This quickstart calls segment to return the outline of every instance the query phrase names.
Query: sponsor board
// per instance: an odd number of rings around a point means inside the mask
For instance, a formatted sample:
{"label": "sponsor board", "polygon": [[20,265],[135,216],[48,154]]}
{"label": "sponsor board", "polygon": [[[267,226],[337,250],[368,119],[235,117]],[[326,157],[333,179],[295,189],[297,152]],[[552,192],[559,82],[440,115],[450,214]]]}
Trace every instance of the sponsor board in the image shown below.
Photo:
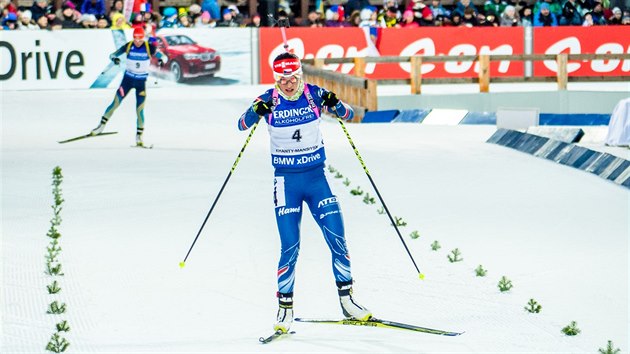
{"label": "sponsor board", "polygon": [[[132,38],[131,31],[93,30],[80,30],[34,31],[3,31],[0,40],[0,90],[22,90],[75,89],[115,87],[121,82],[124,65],[116,66],[110,65],[109,55]],[[189,37],[198,45],[205,48],[212,48],[221,58],[219,63],[214,56],[209,54],[210,50],[199,53],[199,48],[189,44],[180,46],[180,58],[174,58],[174,62],[188,66],[180,70],[191,75],[181,83],[202,85],[253,84],[254,80],[252,73],[252,39],[256,34],[255,29],[224,29],[178,29],[158,31],[157,35],[176,34]],[[158,86],[178,85],[172,76],[159,71],[155,57],[152,61],[151,75],[160,78]],[[195,60],[200,61],[194,72],[187,71],[191,66],[190,62]],[[147,83],[155,85],[156,80],[150,78]],[[168,62],[166,69],[171,69],[173,64]],[[184,62],[183,57],[194,59]],[[209,71],[210,75],[202,75]],[[124,61],[124,54],[120,59]]]}
{"label": "sponsor board", "polygon": [[[476,28],[433,28],[401,29],[393,28],[379,29],[377,41],[373,44],[362,28],[321,28],[314,30],[307,28],[288,28],[286,32],[288,45],[295,54],[304,59],[379,56],[446,55],[450,56],[490,54],[501,55],[516,55],[525,53],[525,43],[533,42],[533,54],[584,53],[630,53],[630,26],[603,26],[598,27],[558,27],[533,29],[533,39],[526,38],[524,27]],[[629,76],[630,60],[593,60],[581,62],[574,61],[569,64],[569,75],[574,76]],[[276,28],[264,28],[259,31],[260,37],[260,73],[261,83],[273,83],[271,64],[274,58],[284,50],[281,32]],[[442,63],[423,63],[421,69],[424,78],[478,77],[478,62],[451,62]],[[380,64],[368,63],[365,67],[366,77],[374,79],[409,79],[410,63],[386,63]],[[491,77],[524,77],[524,63],[520,61],[492,61],[490,67]],[[556,61],[535,61],[534,66],[534,76],[556,76]],[[354,64],[326,64],[323,69],[352,74],[354,69]]]}
{"label": "sponsor board", "polygon": [[[534,40],[534,53],[541,54],[558,54],[562,53],[573,54],[617,54],[630,53],[630,26],[596,26],[592,27],[569,27],[533,28]],[[567,70],[570,76],[629,76],[630,70],[630,60],[590,60],[586,61],[568,61]],[[549,61],[538,61],[534,63],[534,76],[555,76],[557,72],[557,63],[552,60]]]}
{"label": "sponsor board", "polygon": [[[171,57],[185,71],[194,64],[196,67],[193,73],[188,73],[187,78],[181,84],[210,85],[253,84],[254,78],[252,70],[253,55],[251,41],[257,34],[255,28],[214,28],[210,29],[198,28],[179,28],[177,29],[161,29],[155,33],[158,38],[168,36],[184,36],[190,38],[195,44],[176,45],[177,51],[176,57],[169,53],[169,61]],[[172,68],[173,62],[165,64],[165,71],[172,74]],[[172,76],[166,75],[171,82],[177,81]]]}
{"label": "sponsor board", "polygon": [[[426,55],[450,55],[507,54],[524,54],[524,31],[522,27],[491,28],[457,28],[398,29],[394,28],[380,29],[377,42],[373,44],[363,28],[321,28],[314,31],[309,28],[287,28],[286,33],[288,46],[295,54],[304,59],[334,57],[399,56]],[[273,83],[271,66],[273,59],[284,50],[280,31],[276,28],[261,28],[260,32],[260,75],[262,83]],[[473,62],[451,62],[447,63],[424,63],[421,69],[424,77],[476,77],[478,73],[478,64]],[[365,66],[366,77],[376,79],[407,79],[411,70],[409,63],[376,64],[372,63]],[[505,62],[491,63],[491,72],[493,76],[522,76],[524,71],[522,62]],[[353,73],[354,64],[327,64],[323,69],[346,73]],[[492,35],[487,35],[488,31],[492,31]]]}
{"label": "sponsor board", "polygon": [[88,88],[101,72],[109,63],[108,54],[115,50],[111,31],[105,30],[60,30],[56,31],[3,31],[0,41],[0,83],[2,90],[27,90]]}

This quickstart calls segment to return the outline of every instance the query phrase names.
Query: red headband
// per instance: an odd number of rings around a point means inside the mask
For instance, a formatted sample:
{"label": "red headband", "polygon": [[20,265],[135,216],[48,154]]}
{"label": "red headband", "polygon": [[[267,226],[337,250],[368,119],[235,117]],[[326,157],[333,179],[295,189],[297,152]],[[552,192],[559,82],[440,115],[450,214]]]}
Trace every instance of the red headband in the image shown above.
{"label": "red headband", "polygon": [[292,58],[288,58],[273,62],[273,69],[274,73],[284,76],[290,76],[296,74],[301,69],[301,64],[299,59]]}

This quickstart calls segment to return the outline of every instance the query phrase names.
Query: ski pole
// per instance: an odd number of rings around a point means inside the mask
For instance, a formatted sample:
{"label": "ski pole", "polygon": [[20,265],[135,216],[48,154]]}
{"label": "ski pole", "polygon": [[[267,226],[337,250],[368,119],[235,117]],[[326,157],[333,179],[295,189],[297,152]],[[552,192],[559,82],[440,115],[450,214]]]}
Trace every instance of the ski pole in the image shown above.
{"label": "ski pole", "polygon": [[204,227],[217,203],[224,189],[233,173],[243,154],[259,122],[256,122],[252,127],[250,132],[246,140],[230,170],[212,205],[203,222],[187,253],[183,261],[179,263],[179,267],[183,268],[188,257],[191,251],[199,237]]}
{"label": "ski pole", "polygon": [[280,27],[283,41],[283,46],[286,52],[290,52],[289,51],[285,28],[286,28],[290,27],[290,23],[288,18],[275,20],[275,19],[272,14],[268,14],[269,20],[271,23],[272,28],[276,24]]}
{"label": "ski pole", "polygon": [[403,238],[397,226],[382,197],[369,172],[358,150],[352,140],[341,118],[337,117],[337,121],[338,120],[352,148],[367,176],[379,199],[382,205],[397,233],[405,249],[415,268],[418,273],[420,279],[424,279],[424,275],[419,269],[413,257],[410,252],[408,247]]}

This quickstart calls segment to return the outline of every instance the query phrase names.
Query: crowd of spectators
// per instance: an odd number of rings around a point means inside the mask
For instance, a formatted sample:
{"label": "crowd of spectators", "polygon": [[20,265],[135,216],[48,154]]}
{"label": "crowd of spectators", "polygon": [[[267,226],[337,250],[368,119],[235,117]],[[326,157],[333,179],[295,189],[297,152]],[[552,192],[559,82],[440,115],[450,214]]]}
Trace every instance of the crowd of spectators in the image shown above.
{"label": "crowd of spectators", "polygon": [[[305,18],[298,18],[293,14],[289,1],[280,1],[275,18],[288,18],[292,26],[320,27],[414,28],[428,26],[464,26],[468,27],[487,26],[566,26],[630,25],[630,8],[626,8],[620,0],[486,0],[483,6],[477,6],[470,0],[457,0],[449,6],[442,5],[442,0],[411,0],[405,7],[396,0],[384,0],[381,7],[372,6],[368,0],[348,0],[344,3],[311,10]],[[260,14],[246,15],[234,4],[221,8],[217,0],[201,0],[187,7],[166,7],[162,9],[152,9],[148,0],[135,0],[129,19],[124,14],[124,0],[114,0],[111,8],[107,9],[104,0],[63,0],[61,8],[55,9],[49,0],[34,0],[31,7],[18,7],[9,0],[0,0],[0,23],[3,30],[45,30],[86,28],[99,29],[125,29],[143,26],[149,34],[161,28],[261,27],[262,23]]]}

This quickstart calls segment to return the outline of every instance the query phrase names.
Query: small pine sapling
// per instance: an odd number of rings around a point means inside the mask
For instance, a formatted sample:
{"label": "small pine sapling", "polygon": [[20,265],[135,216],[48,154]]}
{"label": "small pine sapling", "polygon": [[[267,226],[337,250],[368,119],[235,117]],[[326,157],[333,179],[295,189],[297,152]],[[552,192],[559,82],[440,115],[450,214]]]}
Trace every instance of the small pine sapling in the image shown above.
{"label": "small pine sapling", "polygon": [[431,245],[431,249],[434,251],[438,251],[441,247],[441,246],[437,240],[435,240]]}
{"label": "small pine sapling", "polygon": [[420,236],[419,232],[416,230],[415,230],[409,234],[410,238],[415,239],[419,238]]}
{"label": "small pine sapling", "polygon": [[46,272],[44,272],[48,275],[59,276],[63,276],[64,274],[61,270],[62,266],[61,264],[57,264],[50,262],[48,262],[46,266]]}
{"label": "small pine sapling", "polygon": [[66,320],[63,320],[63,321],[56,324],[56,328],[58,332],[69,332],[70,330],[70,328]]}
{"label": "small pine sapling", "polygon": [[532,313],[540,313],[542,306],[533,299],[530,299],[527,305],[527,306],[524,307],[527,312]]}
{"label": "small pine sapling", "polygon": [[48,263],[57,262],[57,258],[60,253],[62,249],[59,245],[58,238],[54,238],[51,242],[49,247],[47,247],[46,260]]}
{"label": "small pine sapling", "polygon": [[614,349],[614,348],[613,344],[611,340],[608,340],[606,349],[601,348],[599,349],[599,353],[604,354],[616,354],[620,353],[621,350],[618,348]]}
{"label": "small pine sapling", "polygon": [[53,239],[57,239],[62,236],[61,235],[58,231],[55,225],[51,223],[51,227],[47,233],[47,236]]}
{"label": "small pine sapling", "polygon": [[461,253],[458,248],[457,248],[453,250],[452,249],[451,254],[447,255],[448,260],[452,263],[463,261],[463,258],[460,258],[461,254]]}
{"label": "small pine sapling", "polygon": [[51,226],[48,232],[47,231],[47,236],[55,240],[61,236],[56,227],[61,224],[61,220],[60,213],[62,209],[62,205],[64,201],[62,197],[61,190],[60,186],[63,180],[63,176],[61,172],[61,168],[57,166],[53,170],[53,183],[52,181],[53,191],[54,203],[52,207],[54,215],[50,222]]}
{"label": "small pine sapling", "polygon": [[570,336],[574,336],[580,333],[581,331],[577,326],[577,325],[576,321],[572,321],[571,323],[563,328],[562,327],[562,331],[565,335]]}
{"label": "small pine sapling", "polygon": [[365,192],[360,188],[362,187],[358,186],[356,188],[351,190],[350,192],[352,195],[359,196],[363,194]]}
{"label": "small pine sapling", "polygon": [[47,289],[49,294],[57,294],[61,289],[59,286],[58,282],[55,280],[49,285],[47,285]]}
{"label": "small pine sapling", "polygon": [[338,179],[345,177],[339,172],[336,172],[334,177]]}
{"label": "small pine sapling", "polygon": [[479,277],[485,277],[487,274],[487,270],[482,267],[484,266],[480,265],[475,269],[476,276]]}
{"label": "small pine sapling", "polygon": [[393,216],[395,217],[394,218],[396,226],[398,226],[402,227],[407,226],[407,222],[404,221],[402,217]]}
{"label": "small pine sapling", "polygon": [[506,276],[502,276],[502,277],[498,283],[498,287],[501,292],[506,292],[510,290],[513,286],[512,281],[507,278]]}
{"label": "small pine sapling", "polygon": [[56,300],[49,304],[49,306],[47,312],[49,314],[61,314],[65,312],[66,310],[66,304],[64,303],[59,304]]}
{"label": "small pine sapling", "polygon": [[369,193],[366,193],[363,199],[363,201],[364,203],[369,205],[371,204],[375,204],[375,200],[374,197],[370,197]]}
{"label": "small pine sapling", "polygon": [[[46,235],[52,239],[47,249],[46,257],[46,274],[53,276],[62,276],[61,265],[57,259],[62,250],[59,244],[59,239],[61,235],[57,228],[62,222],[61,215],[62,205],[64,201],[62,197],[61,188],[63,177],[61,173],[61,168],[57,166],[53,170],[53,189],[54,203],[52,207],[54,214],[50,222],[50,228]],[[70,328],[66,320],[64,320],[56,324],[56,331],[51,337],[46,346],[46,350],[56,353],[60,353],[66,351],[70,344],[66,339],[59,335],[63,332],[68,332]],[[66,312],[66,304],[54,301],[48,305],[47,314],[62,314]],[[54,280],[51,284],[47,285],[47,290],[49,294],[58,294],[61,290],[58,281]]]}
{"label": "small pine sapling", "polygon": [[59,335],[59,333],[54,333],[51,338],[46,347],[46,350],[56,353],[60,353],[63,352],[69,347],[70,343],[64,338]]}
{"label": "small pine sapling", "polygon": [[351,184],[350,180],[348,178],[344,178],[346,179],[343,181],[343,184],[347,187]]}
{"label": "small pine sapling", "polygon": [[377,213],[381,215],[385,214],[385,211],[383,206],[382,205],[377,209]]}

